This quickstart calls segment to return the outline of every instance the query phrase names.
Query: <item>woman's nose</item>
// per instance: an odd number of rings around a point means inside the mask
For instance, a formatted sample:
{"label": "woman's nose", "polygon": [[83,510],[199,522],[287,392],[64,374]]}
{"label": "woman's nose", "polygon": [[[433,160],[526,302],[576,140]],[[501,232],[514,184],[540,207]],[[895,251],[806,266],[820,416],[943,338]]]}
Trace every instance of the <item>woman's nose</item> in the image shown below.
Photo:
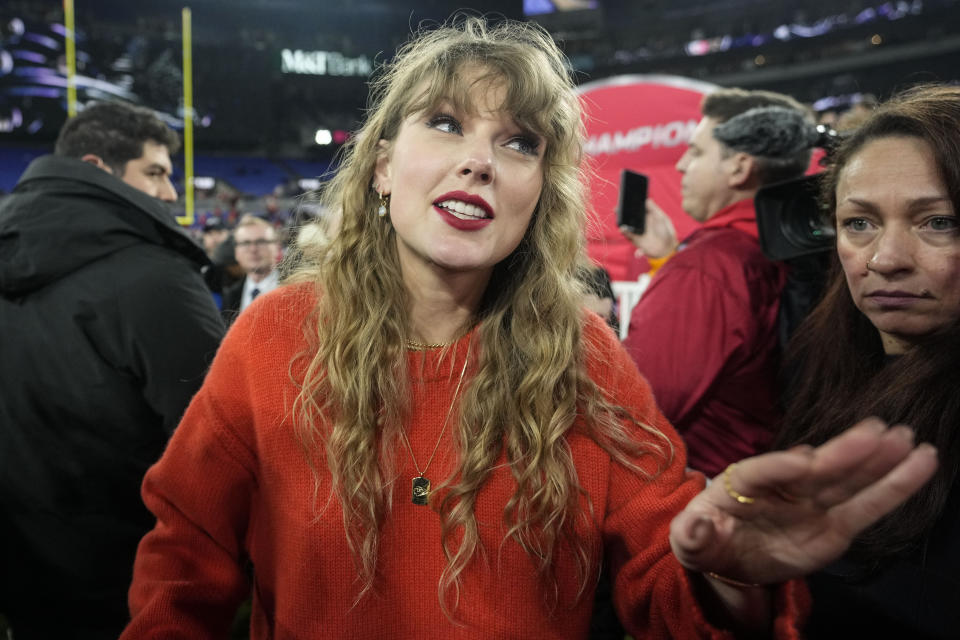
{"label": "woman's nose", "polygon": [[867,262],[868,270],[887,275],[909,268],[912,263],[911,243],[909,233],[903,230],[885,229],[879,236],[874,244],[874,252]]}
{"label": "woman's nose", "polygon": [[495,177],[495,163],[493,155],[493,151],[488,144],[475,143],[468,146],[466,157],[462,160],[457,169],[458,175],[476,180],[484,184],[492,182]]}

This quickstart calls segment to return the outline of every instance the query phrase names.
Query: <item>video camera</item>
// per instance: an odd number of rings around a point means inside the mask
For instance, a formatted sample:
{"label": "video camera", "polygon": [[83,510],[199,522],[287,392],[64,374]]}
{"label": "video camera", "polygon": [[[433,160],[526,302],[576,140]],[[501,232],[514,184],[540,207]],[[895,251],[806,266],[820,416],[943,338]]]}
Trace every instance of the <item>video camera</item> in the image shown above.
{"label": "video camera", "polygon": [[[782,295],[778,321],[779,344],[785,345],[796,328],[821,296],[831,260],[836,234],[829,212],[821,204],[820,195],[822,174],[815,174],[797,179],[765,186],[755,195],[755,206],[761,249],[768,258],[788,264],[790,268]],[[817,128],[819,135],[816,146],[827,151],[820,164],[829,160],[839,141],[837,132],[820,124]]]}
{"label": "video camera", "polygon": [[829,213],[822,208],[819,202],[821,173],[762,187],[755,196],[755,206],[761,247],[765,255],[773,260],[783,261],[832,249],[836,232],[830,221]]}
{"label": "video camera", "polygon": [[[755,197],[755,205],[761,249],[772,260],[784,261],[829,250],[834,246],[835,230],[830,220],[830,212],[823,209],[819,200],[821,173],[797,179],[765,186],[759,189]],[[816,127],[820,135],[816,145],[828,152],[824,159],[828,159],[839,141],[838,133],[823,125]]]}

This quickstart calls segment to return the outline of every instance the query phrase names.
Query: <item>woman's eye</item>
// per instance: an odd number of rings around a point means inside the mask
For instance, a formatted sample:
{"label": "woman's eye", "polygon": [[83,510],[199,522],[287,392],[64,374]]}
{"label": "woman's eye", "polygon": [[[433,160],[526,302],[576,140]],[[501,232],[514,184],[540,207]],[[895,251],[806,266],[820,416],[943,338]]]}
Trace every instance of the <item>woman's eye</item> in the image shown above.
{"label": "woman's eye", "polygon": [[931,219],[926,223],[932,231],[952,231],[958,229],[958,222],[956,217],[950,216],[938,216]]}
{"label": "woman's eye", "polygon": [[860,232],[868,230],[870,225],[868,221],[862,218],[850,218],[843,221],[843,227],[851,231]]}
{"label": "woman's eye", "polygon": [[427,126],[444,132],[460,134],[462,131],[461,125],[457,119],[447,114],[437,114],[428,121]]}
{"label": "woman's eye", "polygon": [[537,155],[539,147],[539,141],[531,137],[525,136],[515,136],[508,141],[506,146],[526,155]]}

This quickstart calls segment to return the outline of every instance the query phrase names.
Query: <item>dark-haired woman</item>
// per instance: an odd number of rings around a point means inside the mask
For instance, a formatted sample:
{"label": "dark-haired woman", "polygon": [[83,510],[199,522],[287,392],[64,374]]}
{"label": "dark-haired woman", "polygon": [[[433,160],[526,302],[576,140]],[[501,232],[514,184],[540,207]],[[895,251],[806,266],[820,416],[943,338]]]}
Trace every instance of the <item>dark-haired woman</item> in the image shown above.
{"label": "dark-haired woman", "polygon": [[825,196],[836,218],[838,268],[823,300],[798,331],[789,351],[794,378],[781,445],[818,444],[838,433],[854,418],[872,415],[913,426],[917,438],[935,444],[942,463],[933,481],[910,500],[858,537],[850,551],[840,560],[809,580],[815,605],[808,632],[809,638],[891,637],[910,638],[956,638],[960,632],[960,493],[957,481],[960,458],[960,228],[960,87],[928,86],[910,90],[886,104],[840,147],[825,182]]}

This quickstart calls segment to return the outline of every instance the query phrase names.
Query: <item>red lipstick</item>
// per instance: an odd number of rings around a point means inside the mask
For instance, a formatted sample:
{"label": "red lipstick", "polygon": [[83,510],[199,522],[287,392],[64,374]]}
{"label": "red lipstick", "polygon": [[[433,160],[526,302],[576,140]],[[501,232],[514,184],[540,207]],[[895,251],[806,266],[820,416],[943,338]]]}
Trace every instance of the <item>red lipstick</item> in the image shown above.
{"label": "red lipstick", "polygon": [[[433,202],[434,208],[445,222],[458,230],[471,231],[481,229],[489,225],[495,216],[492,208],[482,197],[461,191],[454,191],[443,194]],[[481,218],[463,218],[440,206],[444,201],[455,200],[475,206],[481,209],[487,217]]]}

